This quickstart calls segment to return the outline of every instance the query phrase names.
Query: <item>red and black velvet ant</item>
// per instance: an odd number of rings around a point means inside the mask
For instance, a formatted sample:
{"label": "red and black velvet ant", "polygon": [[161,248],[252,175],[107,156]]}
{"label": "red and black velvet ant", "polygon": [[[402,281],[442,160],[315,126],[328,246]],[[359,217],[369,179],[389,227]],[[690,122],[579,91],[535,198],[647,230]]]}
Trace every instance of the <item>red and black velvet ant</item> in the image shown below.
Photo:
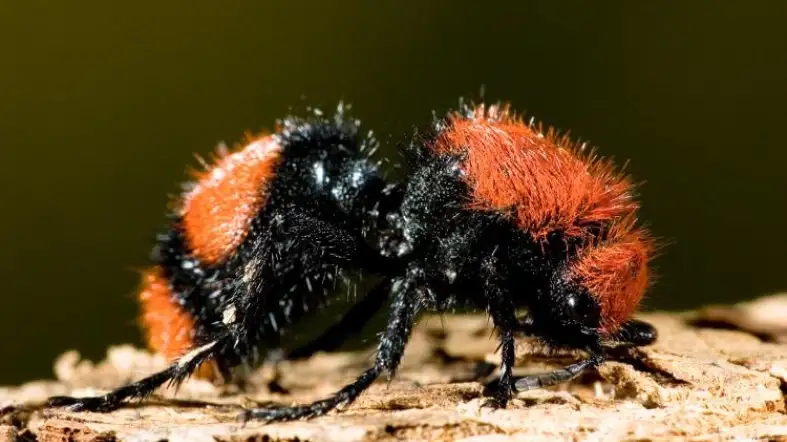
{"label": "red and black velvet ant", "polygon": [[[383,276],[383,280],[315,343],[288,354],[304,356],[318,348],[332,348],[359,329],[387,300],[390,304],[387,325],[380,339],[374,365],[331,397],[304,406],[248,409],[243,418],[278,421],[318,416],[353,401],[383,373],[395,374],[414,323],[423,310],[449,311],[463,305],[487,310],[499,335],[503,372],[492,404],[505,407],[514,391],[557,384],[605,361],[607,342],[647,345],[657,337],[653,326],[630,318],[649,284],[648,263],[656,243],[636,219],[638,206],[631,181],[585,148],[517,116],[505,105],[463,105],[443,118],[436,118],[428,132],[416,134],[405,151],[407,178],[400,183],[389,184],[371,156],[379,143],[372,137],[360,135],[360,123],[347,117],[341,105],[335,115],[283,119],[274,133],[250,139],[233,152],[221,152],[205,172],[199,172],[175,204],[169,230],[159,238],[139,296],[149,347],[173,360],[167,369],[98,397],[52,397],[50,405],[66,405],[75,410],[109,411],[130,399],[144,398],[166,382],[177,383],[208,366],[228,380],[234,366],[259,363],[295,322],[324,305],[336,283],[358,270]],[[584,350],[590,357],[558,371],[513,379],[514,335],[524,331],[552,347]]]}

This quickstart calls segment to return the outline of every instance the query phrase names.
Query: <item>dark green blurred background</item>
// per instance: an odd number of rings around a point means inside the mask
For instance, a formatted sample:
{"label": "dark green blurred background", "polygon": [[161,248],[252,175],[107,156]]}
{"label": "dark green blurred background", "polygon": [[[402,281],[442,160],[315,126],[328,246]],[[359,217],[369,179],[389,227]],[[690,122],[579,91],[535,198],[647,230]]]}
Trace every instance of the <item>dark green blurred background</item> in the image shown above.
{"label": "dark green blurred background", "polygon": [[656,262],[661,277],[646,301],[649,308],[685,308],[708,302],[736,301],[787,288],[785,249],[787,245],[786,211],[787,3],[717,1],[540,3],[431,1],[413,2],[356,1],[246,2],[83,2],[4,1],[0,7],[0,225],[2,274],[0,384],[51,375],[53,357],[73,347],[98,359],[109,344],[140,341],[134,321],[135,268],[145,266],[153,235],[162,227],[168,194],[176,192],[186,166],[196,165],[191,152],[209,153],[220,140],[235,142],[245,130],[269,127],[292,106],[311,104],[333,107],[339,98],[352,102],[357,114],[387,142],[388,153],[436,111],[455,105],[459,95],[475,97],[485,84],[487,100],[505,99],[548,123],[591,141],[605,154],[631,160],[629,171],[645,183],[643,216],[658,234],[674,242]]}

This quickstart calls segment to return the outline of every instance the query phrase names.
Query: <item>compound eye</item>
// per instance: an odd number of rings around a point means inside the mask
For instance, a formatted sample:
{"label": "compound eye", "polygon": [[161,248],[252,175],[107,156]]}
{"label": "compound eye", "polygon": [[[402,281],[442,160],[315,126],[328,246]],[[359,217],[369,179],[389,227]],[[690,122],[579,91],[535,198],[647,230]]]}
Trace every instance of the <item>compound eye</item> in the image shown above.
{"label": "compound eye", "polygon": [[600,308],[597,302],[589,295],[585,293],[581,293],[577,294],[570,294],[566,301],[567,314],[574,320],[584,325],[588,325],[597,324],[600,319]]}

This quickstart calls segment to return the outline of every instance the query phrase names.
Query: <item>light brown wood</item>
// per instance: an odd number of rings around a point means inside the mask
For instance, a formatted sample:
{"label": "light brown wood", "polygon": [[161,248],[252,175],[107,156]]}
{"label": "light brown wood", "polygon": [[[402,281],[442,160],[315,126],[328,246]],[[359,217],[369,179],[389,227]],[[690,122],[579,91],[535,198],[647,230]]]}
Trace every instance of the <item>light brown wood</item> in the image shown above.
{"label": "light brown wood", "polygon": [[[35,381],[18,387],[0,388],[0,440],[148,441],[296,441],[464,440],[469,441],[536,440],[670,440],[787,439],[784,393],[787,380],[787,346],[783,335],[787,321],[787,296],[776,296],[748,304],[681,313],[654,313],[641,316],[658,327],[660,338],[652,347],[620,353],[620,360],[610,362],[569,386],[523,393],[504,411],[484,407],[483,382],[472,378],[478,362],[496,362],[496,345],[484,316],[453,316],[424,318],[415,331],[400,372],[388,386],[383,379],[348,408],[310,421],[264,425],[256,422],[240,425],[237,418],[241,409],[258,401],[301,403],[329,395],[368,365],[374,352],[319,354],[307,361],[282,363],[277,370],[266,366],[253,374],[246,392],[189,379],[172,400],[174,392],[164,389],[154,399],[107,414],[66,412],[60,409],[40,409],[41,400],[52,394],[87,394],[99,392],[162,368],[164,360],[127,345],[110,348],[107,359],[97,364],[81,360],[75,352],[65,354],[55,363],[56,381]],[[543,370],[572,359],[571,354],[548,360],[528,340],[520,340],[518,373]],[[287,392],[272,392],[281,387]]]}

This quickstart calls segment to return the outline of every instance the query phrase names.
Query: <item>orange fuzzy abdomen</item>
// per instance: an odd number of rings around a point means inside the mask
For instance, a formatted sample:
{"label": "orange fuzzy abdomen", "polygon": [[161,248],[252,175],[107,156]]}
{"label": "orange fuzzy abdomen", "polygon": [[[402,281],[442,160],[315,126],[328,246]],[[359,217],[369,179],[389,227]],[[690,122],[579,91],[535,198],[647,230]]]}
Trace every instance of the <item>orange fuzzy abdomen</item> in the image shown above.
{"label": "orange fuzzy abdomen", "polygon": [[255,139],[236,152],[220,157],[210,169],[196,175],[197,181],[193,189],[184,196],[180,209],[182,220],[182,227],[187,244],[192,254],[202,262],[209,265],[221,263],[233,254],[246,237],[252,221],[266,202],[266,185],[273,177],[280,159],[281,147],[271,136]]}
{"label": "orange fuzzy abdomen", "polygon": [[168,283],[160,268],[155,267],[143,273],[143,286],[139,294],[139,300],[142,312],[141,319],[142,326],[145,331],[148,347],[157,353],[161,354],[168,360],[175,359],[191,349],[194,337],[194,320],[174,299]]}
{"label": "orange fuzzy abdomen", "polygon": [[[193,318],[175,299],[161,268],[154,267],[143,272],[143,285],[138,296],[142,312],[140,320],[148,348],[154,352],[163,355],[166,360],[171,362],[194,348],[195,326]],[[210,379],[215,379],[214,371],[210,364],[202,364],[195,373],[195,377]]]}

